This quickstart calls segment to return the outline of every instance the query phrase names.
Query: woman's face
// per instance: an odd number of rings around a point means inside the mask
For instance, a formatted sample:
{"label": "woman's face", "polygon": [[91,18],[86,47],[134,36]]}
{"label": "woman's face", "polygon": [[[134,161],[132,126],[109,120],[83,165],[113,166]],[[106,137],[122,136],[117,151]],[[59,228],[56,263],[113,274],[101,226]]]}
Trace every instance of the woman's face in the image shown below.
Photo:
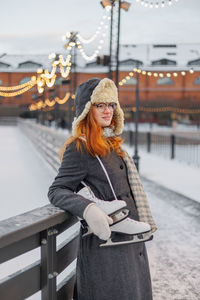
{"label": "woman's face", "polygon": [[116,107],[116,104],[114,103],[98,103],[93,105],[93,116],[98,125],[99,125],[102,127],[106,127],[110,126],[112,119],[115,107]]}

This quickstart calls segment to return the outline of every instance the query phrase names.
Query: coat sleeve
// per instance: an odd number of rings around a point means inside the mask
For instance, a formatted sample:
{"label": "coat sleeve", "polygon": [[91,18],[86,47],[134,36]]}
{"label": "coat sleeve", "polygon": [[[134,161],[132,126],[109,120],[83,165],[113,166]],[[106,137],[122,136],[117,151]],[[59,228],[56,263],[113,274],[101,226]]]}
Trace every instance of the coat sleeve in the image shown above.
{"label": "coat sleeve", "polygon": [[91,202],[91,201],[81,196],[74,193],[82,180],[86,177],[87,173],[87,162],[86,155],[85,151],[81,152],[76,150],[75,141],[66,148],[61,165],[59,169],[58,174],[49,189],[48,194],[49,199],[52,204],[62,209],[67,211],[76,216],[83,218],[83,213],[85,209]]}

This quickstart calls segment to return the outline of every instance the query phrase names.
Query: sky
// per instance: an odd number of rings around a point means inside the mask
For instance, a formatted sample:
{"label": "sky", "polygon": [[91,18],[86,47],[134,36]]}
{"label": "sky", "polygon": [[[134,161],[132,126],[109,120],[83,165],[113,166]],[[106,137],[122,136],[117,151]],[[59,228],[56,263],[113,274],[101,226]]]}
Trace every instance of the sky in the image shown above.
{"label": "sky", "polygon": [[[36,0],[32,1],[22,0],[15,1],[11,0],[1,0],[0,37],[0,55],[4,53],[11,54],[40,54],[64,51],[62,37],[67,31],[77,31],[83,36],[87,38],[94,34],[105,11],[100,4],[100,0]],[[131,6],[128,12],[122,11],[121,20],[121,35],[120,42],[123,44],[170,43],[200,43],[200,36],[199,32],[200,24],[200,0],[179,0],[178,2],[172,0],[172,5],[164,8],[153,9],[145,7],[135,0],[129,0]],[[103,48],[108,50],[108,37],[107,42]],[[95,42],[90,45],[89,51],[95,46]]]}

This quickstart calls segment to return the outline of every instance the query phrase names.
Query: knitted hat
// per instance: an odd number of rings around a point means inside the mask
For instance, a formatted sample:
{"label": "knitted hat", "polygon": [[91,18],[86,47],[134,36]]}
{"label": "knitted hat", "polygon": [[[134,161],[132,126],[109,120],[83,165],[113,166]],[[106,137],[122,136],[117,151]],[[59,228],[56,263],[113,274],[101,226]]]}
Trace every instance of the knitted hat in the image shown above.
{"label": "knitted hat", "polygon": [[72,135],[76,137],[77,135],[77,129],[80,122],[85,118],[89,111],[92,104],[97,103],[102,103],[100,102],[106,103],[113,102],[117,104],[116,108],[114,111],[113,117],[115,120],[114,134],[118,135],[122,133],[123,128],[124,124],[124,115],[119,103],[118,99],[118,95],[117,88],[113,81],[107,78],[101,80],[97,78],[93,78],[85,82],[79,86],[76,92],[75,101],[75,111],[76,111],[74,120],[72,124]]}

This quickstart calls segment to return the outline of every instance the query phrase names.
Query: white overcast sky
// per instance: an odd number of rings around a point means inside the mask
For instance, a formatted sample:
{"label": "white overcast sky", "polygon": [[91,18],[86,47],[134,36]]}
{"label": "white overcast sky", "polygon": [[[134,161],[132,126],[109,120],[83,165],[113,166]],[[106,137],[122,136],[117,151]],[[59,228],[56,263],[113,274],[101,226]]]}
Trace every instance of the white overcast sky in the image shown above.
{"label": "white overcast sky", "polygon": [[[67,31],[77,31],[86,37],[90,37],[95,31],[103,14],[103,9],[98,0],[18,0],[1,0],[0,35],[0,56],[2,53],[13,54],[30,54],[49,53],[53,51],[63,51],[62,35]],[[154,9],[146,8],[134,0],[127,0],[132,3],[128,12],[122,12],[121,25],[121,43],[132,44],[151,43],[200,43],[200,0],[180,0],[176,2],[172,0],[173,4],[164,8]]]}

